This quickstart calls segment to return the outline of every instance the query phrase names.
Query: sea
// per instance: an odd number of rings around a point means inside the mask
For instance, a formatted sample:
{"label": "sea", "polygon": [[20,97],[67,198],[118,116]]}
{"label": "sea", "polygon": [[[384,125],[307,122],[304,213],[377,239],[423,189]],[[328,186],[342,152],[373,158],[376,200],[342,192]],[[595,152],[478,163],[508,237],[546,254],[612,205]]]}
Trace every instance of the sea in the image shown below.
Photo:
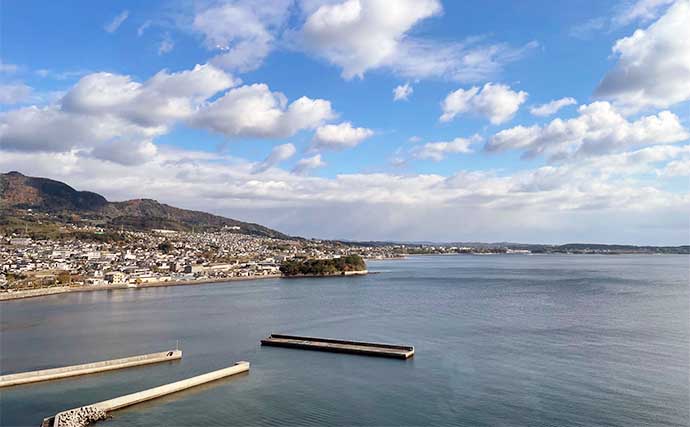
{"label": "sea", "polygon": [[[114,412],[104,426],[669,426],[688,426],[690,417],[689,354],[690,259],[683,255],[526,255],[428,256],[368,262],[369,276],[258,280],[186,286],[73,293],[0,303],[0,372],[4,374],[82,363],[166,350],[178,345],[184,352],[183,360],[67,379],[0,389],[0,424],[4,426],[39,426],[42,419],[60,411],[116,397],[232,365],[241,359],[251,362],[251,372]],[[416,352],[412,359],[401,360],[260,346],[260,340],[272,333],[281,333],[413,345]]]}

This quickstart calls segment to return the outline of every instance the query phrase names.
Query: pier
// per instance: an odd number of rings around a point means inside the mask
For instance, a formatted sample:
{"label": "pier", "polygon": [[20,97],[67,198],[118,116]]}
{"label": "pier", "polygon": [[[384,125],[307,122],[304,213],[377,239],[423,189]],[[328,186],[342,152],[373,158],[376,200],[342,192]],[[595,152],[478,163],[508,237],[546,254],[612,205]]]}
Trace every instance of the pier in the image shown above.
{"label": "pier", "polygon": [[0,376],[0,388],[10,386],[38,382],[96,373],[112,370],[120,369],[149,364],[165,362],[182,358],[182,351],[176,349],[162,352],[133,356],[122,358],[70,366],[4,375]]}
{"label": "pier", "polygon": [[122,408],[165,396],[214,381],[244,372],[250,371],[250,362],[240,361],[229,367],[157,387],[85,406],[64,411],[43,420],[42,427],[83,427],[99,420],[105,419],[108,413]]}
{"label": "pier", "polygon": [[375,343],[332,339],[276,334],[272,334],[265,339],[261,340],[261,345],[284,347],[301,349],[321,351],[347,353],[372,356],[407,359],[414,355],[414,346],[409,346]]}

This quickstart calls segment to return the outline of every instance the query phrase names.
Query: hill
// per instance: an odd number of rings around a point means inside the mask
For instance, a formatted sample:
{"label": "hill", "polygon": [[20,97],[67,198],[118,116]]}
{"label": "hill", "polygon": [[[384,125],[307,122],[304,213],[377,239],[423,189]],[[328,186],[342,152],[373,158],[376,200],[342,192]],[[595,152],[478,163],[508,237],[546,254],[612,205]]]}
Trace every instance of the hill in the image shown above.
{"label": "hill", "polygon": [[203,212],[178,208],[150,199],[138,199],[119,202],[111,202],[101,195],[86,191],[78,191],[64,183],[46,178],[32,177],[14,171],[0,175],[0,208],[3,212],[3,221],[10,224],[13,218],[21,216],[29,210],[49,214],[55,218],[74,218],[110,228],[123,228],[131,230],[167,229],[179,231],[210,230],[232,227],[238,233],[277,238],[288,238],[289,236],[258,224],[245,222]]}

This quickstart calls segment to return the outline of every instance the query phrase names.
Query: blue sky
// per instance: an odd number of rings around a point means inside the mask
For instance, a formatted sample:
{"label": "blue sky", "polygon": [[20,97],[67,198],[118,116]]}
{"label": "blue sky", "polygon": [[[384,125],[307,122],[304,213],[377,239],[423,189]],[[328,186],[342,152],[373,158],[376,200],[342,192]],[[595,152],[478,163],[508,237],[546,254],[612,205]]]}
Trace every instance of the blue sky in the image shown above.
{"label": "blue sky", "polygon": [[150,196],[171,204],[259,222],[293,234],[329,238],[419,240],[508,240],[552,243],[575,241],[668,244],[688,244],[690,229],[688,222],[690,153],[690,4],[689,0],[468,2],[428,0],[248,1],[149,1],[3,2],[0,104],[0,168],[63,180],[80,189],[98,191],[115,200]]}

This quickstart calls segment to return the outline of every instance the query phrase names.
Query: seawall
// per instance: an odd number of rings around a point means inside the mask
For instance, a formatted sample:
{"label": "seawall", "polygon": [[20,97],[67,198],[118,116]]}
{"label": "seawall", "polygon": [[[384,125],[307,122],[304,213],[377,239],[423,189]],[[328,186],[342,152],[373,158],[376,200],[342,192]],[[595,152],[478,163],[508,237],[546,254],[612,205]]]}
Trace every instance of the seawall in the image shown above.
{"label": "seawall", "polygon": [[165,362],[179,359],[183,356],[181,350],[169,350],[169,351],[140,355],[122,358],[70,366],[4,375],[0,376],[0,388],[3,387],[31,383],[58,379],[95,373],[155,363]]}
{"label": "seawall", "polygon": [[104,418],[106,413],[139,403],[158,398],[178,392],[250,370],[250,362],[240,361],[229,367],[161,386],[81,407],[61,412],[52,417],[47,418],[43,420],[42,427],[60,427],[64,426],[71,427],[84,426]]}
{"label": "seawall", "polygon": [[65,293],[76,292],[109,291],[108,290],[136,289],[158,287],[182,286],[243,281],[280,278],[283,276],[276,274],[262,275],[220,278],[208,278],[197,280],[152,282],[144,284],[140,284],[133,288],[126,284],[116,285],[90,285],[66,287],[43,288],[23,291],[5,292],[0,292],[0,302]]}

